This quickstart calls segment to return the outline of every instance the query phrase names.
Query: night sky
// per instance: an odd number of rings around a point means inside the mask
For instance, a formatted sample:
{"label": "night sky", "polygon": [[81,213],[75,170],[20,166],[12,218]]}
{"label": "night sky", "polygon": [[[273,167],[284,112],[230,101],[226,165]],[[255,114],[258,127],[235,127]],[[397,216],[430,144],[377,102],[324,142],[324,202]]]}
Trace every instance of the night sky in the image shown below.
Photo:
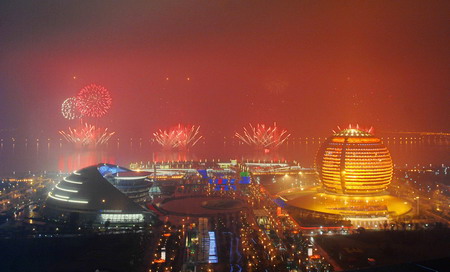
{"label": "night sky", "polygon": [[450,1],[114,1],[24,1],[2,0],[0,6],[0,128],[4,132],[13,129],[20,135],[58,135],[57,131],[77,124],[63,118],[60,112],[61,103],[89,83],[101,84],[110,90],[113,97],[112,110],[98,122],[125,136],[150,137],[153,131],[180,123],[199,124],[204,134],[230,136],[250,122],[276,122],[295,136],[321,135],[326,137],[338,125],[357,123],[367,127],[374,126],[375,131],[450,131]]}

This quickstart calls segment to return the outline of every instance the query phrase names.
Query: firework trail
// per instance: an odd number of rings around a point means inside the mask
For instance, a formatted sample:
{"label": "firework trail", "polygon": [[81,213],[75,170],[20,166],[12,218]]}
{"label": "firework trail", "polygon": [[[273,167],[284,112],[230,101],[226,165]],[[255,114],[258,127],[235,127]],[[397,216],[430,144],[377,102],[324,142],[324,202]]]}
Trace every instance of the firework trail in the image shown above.
{"label": "firework trail", "polygon": [[235,136],[243,142],[248,145],[257,148],[275,148],[279,146],[285,142],[290,135],[287,132],[287,130],[282,130],[276,126],[276,123],[274,123],[273,127],[262,124],[258,124],[255,126],[249,124],[250,128],[248,130],[245,126],[243,129],[244,131],[242,135],[236,132]]}
{"label": "firework trail", "polygon": [[111,137],[116,132],[109,132],[107,128],[96,128],[95,126],[85,123],[81,128],[75,129],[69,128],[67,132],[63,131],[58,132],[69,142],[73,143],[77,145],[86,146],[96,146],[106,144]]}
{"label": "firework trail", "polygon": [[166,130],[162,131],[161,129],[154,133],[153,134],[156,140],[163,148],[168,149],[172,149],[176,148],[183,149],[187,149],[196,145],[197,143],[202,137],[199,133],[200,126],[186,126],[179,124],[179,125],[167,131]]}

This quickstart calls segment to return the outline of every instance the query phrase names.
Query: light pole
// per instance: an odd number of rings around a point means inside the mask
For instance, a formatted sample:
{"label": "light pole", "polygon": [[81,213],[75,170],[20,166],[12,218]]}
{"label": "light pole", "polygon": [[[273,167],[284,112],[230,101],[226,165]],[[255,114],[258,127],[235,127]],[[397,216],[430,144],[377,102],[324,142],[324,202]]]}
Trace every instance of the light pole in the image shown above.
{"label": "light pole", "polygon": [[418,216],[420,212],[419,207],[419,196],[418,196],[414,198],[416,201],[416,206],[417,214]]}

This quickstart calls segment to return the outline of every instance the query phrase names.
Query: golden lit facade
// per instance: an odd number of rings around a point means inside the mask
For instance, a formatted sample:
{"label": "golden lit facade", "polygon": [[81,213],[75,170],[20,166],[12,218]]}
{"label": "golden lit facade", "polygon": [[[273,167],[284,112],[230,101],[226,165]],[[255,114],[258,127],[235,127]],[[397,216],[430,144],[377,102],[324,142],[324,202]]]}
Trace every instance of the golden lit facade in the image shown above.
{"label": "golden lit facade", "polygon": [[319,173],[320,179],[325,190],[332,193],[350,195],[373,195],[385,191],[392,180],[393,170],[393,163],[389,151],[383,144],[380,139],[367,132],[357,129],[349,128],[335,134],[326,140],[318,151],[316,162],[316,166]]}

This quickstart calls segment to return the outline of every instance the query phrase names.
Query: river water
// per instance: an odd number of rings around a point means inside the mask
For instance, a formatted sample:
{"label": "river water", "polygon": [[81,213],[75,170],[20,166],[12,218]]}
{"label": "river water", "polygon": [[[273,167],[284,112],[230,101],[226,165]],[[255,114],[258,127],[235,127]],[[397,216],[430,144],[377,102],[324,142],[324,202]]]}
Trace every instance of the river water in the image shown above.
{"label": "river water", "polygon": [[[5,175],[16,173],[49,171],[54,172],[60,171],[65,172],[72,171],[83,167],[101,162],[112,163],[127,166],[132,162],[165,161],[206,160],[218,160],[225,161],[231,159],[265,161],[295,161],[305,167],[312,167],[317,150],[324,139],[312,138],[293,139],[287,142],[276,151],[270,151],[266,153],[262,151],[255,151],[236,141],[226,141],[213,145],[206,142],[200,142],[189,151],[185,152],[169,151],[162,151],[159,145],[151,139],[136,138],[132,139],[111,139],[107,145],[95,148],[80,148],[62,139],[1,139],[0,146],[0,174]],[[450,143],[448,139],[432,140],[416,140],[388,141],[384,142],[390,151],[395,165],[399,167],[415,165],[425,166],[445,164],[450,165]]]}

